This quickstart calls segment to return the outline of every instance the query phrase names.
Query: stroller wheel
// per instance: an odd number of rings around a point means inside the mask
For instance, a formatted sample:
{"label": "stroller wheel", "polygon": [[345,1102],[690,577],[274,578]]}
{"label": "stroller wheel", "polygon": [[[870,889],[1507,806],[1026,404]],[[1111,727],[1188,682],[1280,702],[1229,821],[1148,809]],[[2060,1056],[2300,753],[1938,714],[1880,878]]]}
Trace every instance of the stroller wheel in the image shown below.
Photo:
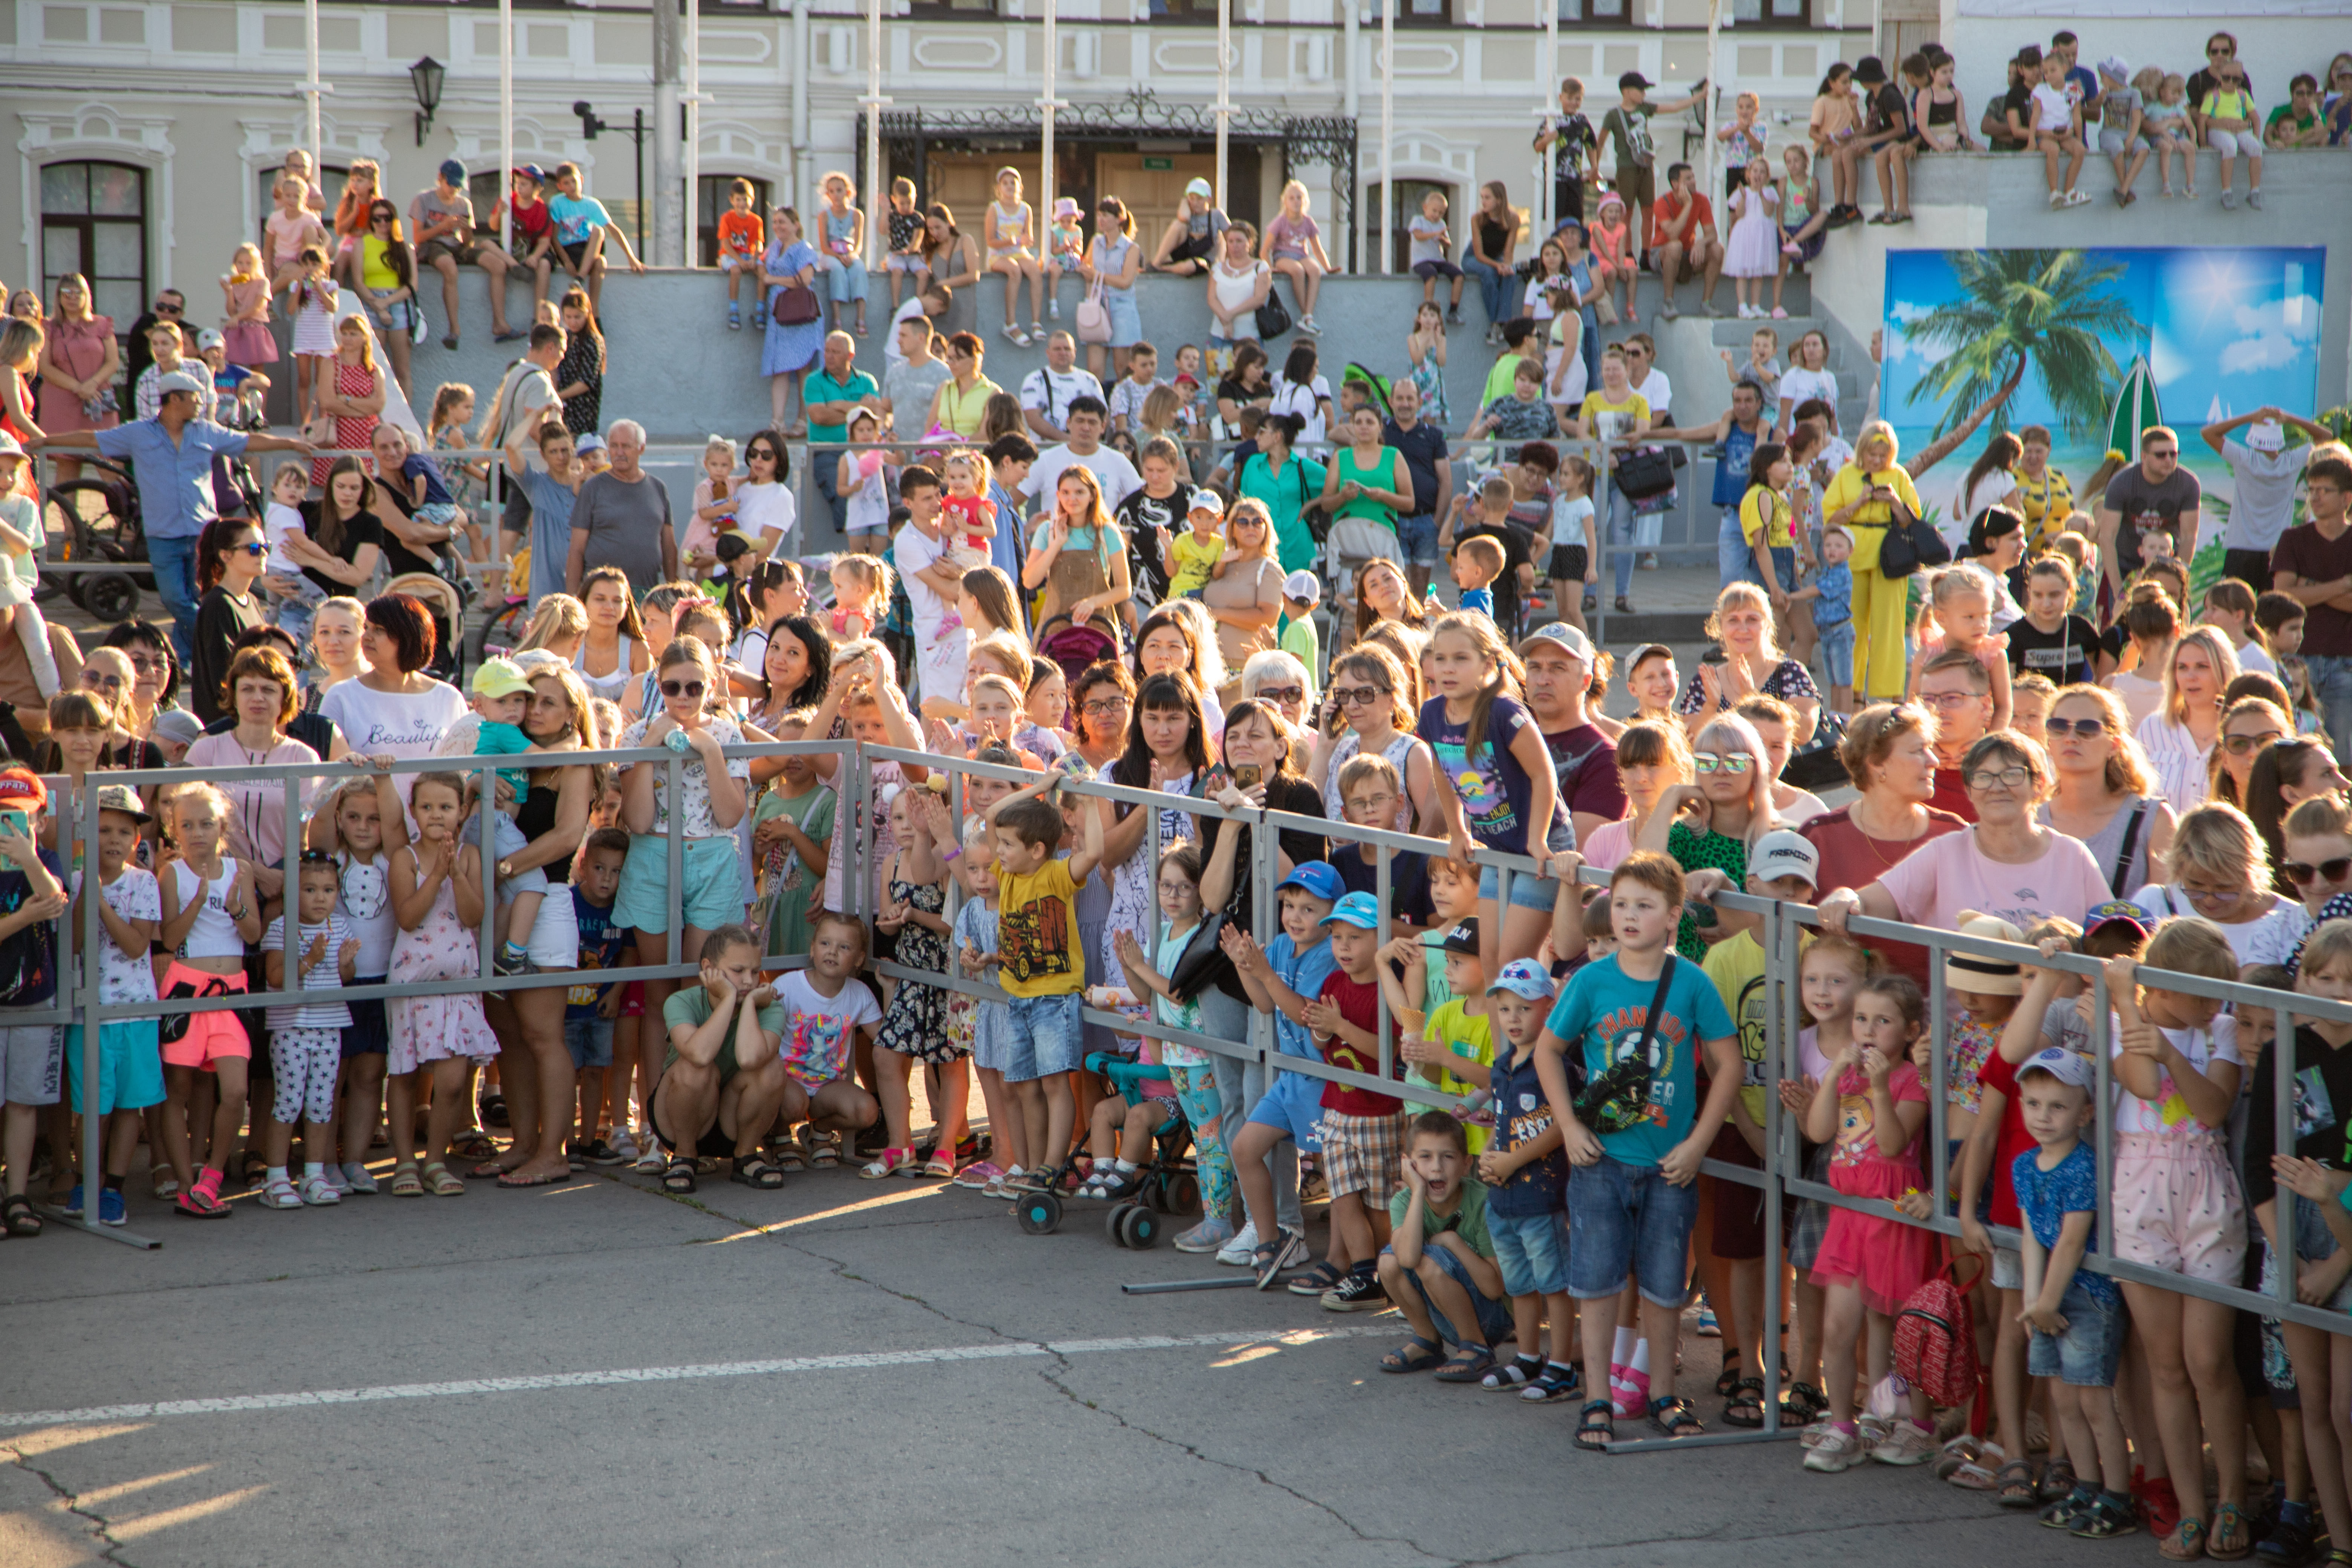
{"label": "stroller wheel", "polygon": [[1149,1250],[1154,1246],[1162,1229],[1162,1220],[1150,1210],[1133,1205],[1119,1219],[1119,1239],[1124,1246],[1132,1250]]}
{"label": "stroller wheel", "polygon": [[1058,1196],[1049,1191],[1024,1194],[1013,1205],[1016,1221],[1024,1233],[1032,1235],[1052,1234],[1057,1229],[1063,1215],[1063,1206]]}
{"label": "stroller wheel", "polygon": [[1154,1173],[1147,1177],[1140,1187],[1139,1195],[1142,1205],[1153,1212],[1165,1212],[1166,1201],[1165,1185],[1169,1178],[1162,1173]]}
{"label": "stroller wheel", "polygon": [[79,602],[85,610],[99,620],[111,622],[126,620],[136,615],[141,593],[135,581],[129,574],[108,573],[89,575],[84,581]]}
{"label": "stroller wheel", "polygon": [[1139,1206],[1131,1203],[1123,1203],[1113,1206],[1107,1216],[1105,1228],[1107,1237],[1115,1246],[1124,1248],[1130,1246],[1124,1233],[1123,1223],[1127,1216]]}
{"label": "stroller wheel", "polygon": [[1169,1178],[1164,1198],[1164,1212],[1171,1214],[1188,1214],[1199,1208],[1201,1202],[1200,1187],[1196,1177],[1192,1172],[1180,1172]]}

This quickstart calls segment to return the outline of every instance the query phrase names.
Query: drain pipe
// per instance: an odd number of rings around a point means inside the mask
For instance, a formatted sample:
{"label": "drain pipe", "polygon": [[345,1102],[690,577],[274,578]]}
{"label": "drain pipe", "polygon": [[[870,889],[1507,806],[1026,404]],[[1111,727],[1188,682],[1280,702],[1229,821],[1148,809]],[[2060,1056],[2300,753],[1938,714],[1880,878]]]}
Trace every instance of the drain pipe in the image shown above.
{"label": "drain pipe", "polygon": [[[808,183],[811,160],[808,80],[811,66],[808,0],[791,0],[793,67],[791,94],[791,131],[792,154],[788,197],[798,205]],[[869,170],[866,177],[870,185],[877,177],[877,172]],[[863,194],[870,207],[875,204],[870,191]]]}

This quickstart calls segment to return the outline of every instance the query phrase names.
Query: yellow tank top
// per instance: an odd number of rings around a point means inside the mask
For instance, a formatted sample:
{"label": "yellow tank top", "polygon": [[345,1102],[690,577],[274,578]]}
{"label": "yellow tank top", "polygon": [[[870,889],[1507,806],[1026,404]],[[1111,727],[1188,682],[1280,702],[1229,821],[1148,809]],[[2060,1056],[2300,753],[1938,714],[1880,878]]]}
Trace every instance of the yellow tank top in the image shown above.
{"label": "yellow tank top", "polygon": [[402,287],[402,282],[389,266],[387,257],[390,244],[371,235],[362,239],[362,279],[364,287],[373,290],[392,290]]}

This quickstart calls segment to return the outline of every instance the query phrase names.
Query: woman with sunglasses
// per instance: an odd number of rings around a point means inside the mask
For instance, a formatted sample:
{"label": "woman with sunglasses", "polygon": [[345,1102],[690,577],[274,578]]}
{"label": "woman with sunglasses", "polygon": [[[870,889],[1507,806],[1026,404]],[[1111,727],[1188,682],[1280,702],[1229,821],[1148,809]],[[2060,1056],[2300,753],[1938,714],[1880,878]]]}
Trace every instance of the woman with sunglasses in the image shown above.
{"label": "woman with sunglasses", "polygon": [[2241,966],[2286,963],[2311,924],[2305,907],[2294,898],[2275,892],[2273,865],[2253,825],[2233,805],[2210,802],[2183,814],[2164,863],[2170,879],[2137,889],[2131,898],[2154,923],[2168,918],[2194,916],[2215,925],[2230,942]]}
{"label": "woman with sunglasses", "polygon": [[405,397],[410,395],[410,359],[413,342],[421,340],[423,325],[416,297],[415,253],[403,236],[398,208],[389,200],[377,200],[368,209],[367,231],[360,239],[357,265],[361,284],[360,298],[377,326],[379,337],[387,346],[394,375]]}
{"label": "woman with sunglasses", "polygon": [[1433,792],[1435,762],[1429,746],[1411,731],[1418,711],[1409,701],[1411,685],[1396,658],[1383,646],[1362,643],[1333,661],[1306,776],[1320,784],[1326,802],[1341,798],[1338,777],[1346,764],[1359,755],[1381,755],[1395,768],[1404,786],[1395,825],[1398,831],[1442,832],[1442,819]]}
{"label": "woman with sunglasses", "polygon": [[2277,876],[2278,890],[2302,901],[2308,923],[2317,923],[2329,901],[2352,890],[2352,805],[2337,795],[2307,800],[2292,809],[2282,826],[2286,853],[2271,862]]}
{"label": "woman with sunglasses", "polygon": [[[104,700],[112,716],[112,726],[101,751],[100,768],[160,768],[177,759],[168,759],[158,745],[132,731],[138,678],[128,654],[116,647],[98,647],[87,656],[80,673],[79,687]],[[53,751],[41,758],[36,770],[44,773],[57,772]],[[142,793],[152,796],[153,785]]]}
{"label": "woman with sunglasses", "polygon": [[[1719,870],[1733,889],[1744,889],[1749,855],[1756,842],[1777,826],[1769,763],[1762,742],[1747,720],[1725,713],[1701,725],[1690,738],[1695,783],[1668,786],[1633,844],[1633,850],[1665,853],[1689,870]],[[1704,924],[1686,908],[1677,928],[1676,951],[1694,962],[1703,962],[1713,944],[1756,922],[1749,917],[1732,916]]]}
{"label": "woman with sunglasses", "polygon": [[2244,807],[2275,863],[2284,852],[2284,823],[2292,812],[2306,800],[2344,796],[2352,787],[2322,737],[2301,736],[2274,741],[2255,756],[2248,774]]}
{"label": "woman with sunglasses", "polygon": [[2054,781],[2052,795],[2039,806],[2038,821],[2084,843],[2101,870],[2113,898],[2126,898],[2151,879],[2153,868],[2163,866],[2176,830],[2176,816],[2168,801],[2155,790],[2155,779],[2127,727],[2128,718],[2123,700],[2103,687],[2075,684],[2061,689],[2053,699],[2043,727]]}
{"label": "woman with sunglasses", "polygon": [[2228,804],[2245,811],[2248,807],[2250,777],[2255,761],[2267,747],[2294,734],[2294,725],[2278,703],[2261,695],[2246,695],[2229,702],[2223,710],[2220,735],[2208,761],[2207,799]]}
{"label": "woman with sunglasses", "polygon": [[268,550],[257,527],[248,520],[216,519],[205,526],[197,546],[196,576],[201,594],[193,641],[191,705],[199,720],[208,725],[230,709],[226,685],[236,639],[247,629],[265,623],[264,603],[256,589]]}

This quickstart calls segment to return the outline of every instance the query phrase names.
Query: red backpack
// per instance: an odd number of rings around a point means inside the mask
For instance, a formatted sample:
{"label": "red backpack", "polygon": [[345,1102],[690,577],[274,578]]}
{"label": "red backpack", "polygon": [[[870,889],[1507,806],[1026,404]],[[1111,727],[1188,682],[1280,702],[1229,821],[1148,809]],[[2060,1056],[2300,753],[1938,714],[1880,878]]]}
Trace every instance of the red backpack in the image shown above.
{"label": "red backpack", "polygon": [[1977,1392],[1980,1376],[1970,1309],[1949,1267],[1925,1283],[1906,1300],[1895,1321],[1893,1343],[1894,1371],[1939,1407],[1966,1405]]}

